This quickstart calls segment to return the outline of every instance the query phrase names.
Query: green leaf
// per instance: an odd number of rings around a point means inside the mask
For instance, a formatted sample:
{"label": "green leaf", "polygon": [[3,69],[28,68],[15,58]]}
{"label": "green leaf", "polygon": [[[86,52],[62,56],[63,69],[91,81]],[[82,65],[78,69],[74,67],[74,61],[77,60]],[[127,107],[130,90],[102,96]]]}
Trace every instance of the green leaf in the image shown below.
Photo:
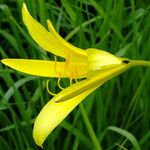
{"label": "green leaf", "polygon": [[140,147],[140,146],[136,138],[129,132],[123,129],[113,126],[109,126],[107,129],[120,134],[126,137],[132,144],[135,149],[136,150],[142,150]]}

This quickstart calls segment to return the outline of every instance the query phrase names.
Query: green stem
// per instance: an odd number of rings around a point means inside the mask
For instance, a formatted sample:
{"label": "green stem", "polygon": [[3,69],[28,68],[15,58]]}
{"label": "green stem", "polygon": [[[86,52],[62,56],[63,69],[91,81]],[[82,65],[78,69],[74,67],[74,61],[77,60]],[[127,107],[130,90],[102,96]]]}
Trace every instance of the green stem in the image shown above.
{"label": "green stem", "polygon": [[132,60],[130,61],[132,66],[145,66],[150,67],[150,61],[138,60]]}
{"label": "green stem", "polygon": [[83,118],[87,129],[89,133],[91,139],[94,145],[96,150],[102,150],[100,143],[97,138],[95,134],[91,124],[89,120],[85,110],[82,104],[80,103],[79,105],[81,112]]}

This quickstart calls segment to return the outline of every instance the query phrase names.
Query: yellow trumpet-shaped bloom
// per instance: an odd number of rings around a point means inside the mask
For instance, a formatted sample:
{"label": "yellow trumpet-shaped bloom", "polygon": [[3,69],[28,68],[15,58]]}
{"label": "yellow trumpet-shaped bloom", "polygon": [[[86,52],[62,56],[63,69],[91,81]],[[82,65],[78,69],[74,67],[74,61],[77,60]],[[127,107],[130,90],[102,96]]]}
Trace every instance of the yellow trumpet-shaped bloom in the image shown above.
{"label": "yellow trumpet-shaped bloom", "polygon": [[144,61],[135,60],[131,60],[124,58],[120,58],[113,55],[107,52],[100,50],[92,48],[85,50],[76,47],[70,44],[61,37],[56,31],[49,19],[47,22],[49,31],[48,31],[30,15],[25,4],[23,4],[22,13],[23,21],[33,39],[45,50],[52,53],[57,56],[65,58],[65,62],[58,62],[57,60],[53,61],[43,60],[11,59],[5,59],[1,60],[2,63],[12,68],[25,73],[38,76],[47,77],[68,78],[73,79],[84,78],[83,80],[72,85],[64,89],[50,100],[44,107],[36,118],[33,130],[33,136],[36,144],[42,147],[43,143],[47,137],[54,129],[74,108],[86,97],[97,88],[105,82],[132,67],[140,65],[146,66],[150,66],[150,62]]}

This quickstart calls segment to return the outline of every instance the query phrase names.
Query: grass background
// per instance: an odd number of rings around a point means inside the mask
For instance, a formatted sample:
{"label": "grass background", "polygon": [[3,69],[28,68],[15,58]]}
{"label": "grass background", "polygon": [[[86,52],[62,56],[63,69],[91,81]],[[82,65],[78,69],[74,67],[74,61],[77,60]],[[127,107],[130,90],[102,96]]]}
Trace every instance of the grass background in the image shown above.
{"label": "grass background", "polygon": [[[22,3],[25,2],[32,16],[38,20],[43,26],[47,28],[46,23],[46,19],[50,18],[59,34],[74,45],[84,49],[91,47],[102,49],[122,57],[127,57],[131,59],[139,59],[150,60],[150,5],[149,0],[78,0],[74,1],[64,0],[12,0],[0,0],[0,59],[5,58],[24,58],[45,59],[49,56],[52,60],[54,56],[42,50],[32,39],[29,35],[23,23],[21,16],[21,11]],[[44,145],[44,150],[92,149],[96,149],[91,130],[95,133],[96,139],[101,145],[104,150],[116,150],[127,149],[140,150],[138,149],[146,150],[150,149],[150,70],[146,68],[137,67],[128,71],[106,83],[93,93],[87,97],[83,104],[76,108],[49,136]],[[8,68],[0,63],[0,149],[10,150],[14,149],[19,150],[36,150],[41,149],[35,145],[32,136],[32,129],[34,120],[42,108],[51,98],[45,88],[46,78],[35,77],[24,74]],[[51,79],[50,86],[54,92],[58,92],[57,79]],[[68,80],[62,80],[62,86],[67,86]]]}

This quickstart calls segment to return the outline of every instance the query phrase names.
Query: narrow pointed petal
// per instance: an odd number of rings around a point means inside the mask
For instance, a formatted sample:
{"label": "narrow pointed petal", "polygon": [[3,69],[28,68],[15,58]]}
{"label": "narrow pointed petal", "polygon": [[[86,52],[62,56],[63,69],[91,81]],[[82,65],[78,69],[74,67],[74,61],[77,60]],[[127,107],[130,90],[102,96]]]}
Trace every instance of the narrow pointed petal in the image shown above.
{"label": "narrow pointed petal", "polygon": [[42,146],[43,143],[46,138],[61,121],[78,105],[81,101],[98,87],[108,80],[112,78],[130,68],[130,65],[126,64],[128,65],[122,63],[122,64],[117,67],[116,66],[111,69],[101,72],[95,72],[95,77],[90,79],[85,79],[85,80],[75,84],[63,90],[58,94],[50,101],[47,103],[38,116],[35,122],[33,131],[33,135],[37,145]]}
{"label": "narrow pointed petal", "polygon": [[84,62],[82,61],[87,61],[87,55],[85,51],[75,47],[68,43],[57,35],[56,37],[56,32],[52,26],[53,25],[49,23],[49,26],[51,30],[51,32],[48,31],[39,23],[30,15],[25,4],[23,4],[22,13],[23,21],[27,28],[30,34],[35,41],[44,49],[58,56],[60,56],[67,59],[74,60],[78,60]]}
{"label": "narrow pointed petal", "polygon": [[2,63],[14,69],[22,72],[25,73],[32,75],[47,77],[61,77],[78,78],[85,77],[87,73],[87,65],[84,63],[71,63],[67,65],[66,62],[57,62],[53,61],[41,60],[17,59],[4,59],[0,61],[2,62]]}
{"label": "narrow pointed petal", "polygon": [[47,20],[48,30],[49,28],[50,34],[51,32],[53,36],[56,40],[57,41],[62,43],[64,48],[68,49],[69,51],[70,49],[70,55],[72,55],[71,58],[72,61],[77,61],[75,60],[80,61],[87,61],[87,53],[86,51],[76,47],[72,45],[60,36],[53,26],[50,20]]}
{"label": "narrow pointed petal", "polygon": [[61,121],[77,106],[83,99],[96,89],[96,87],[95,87],[81,94],[66,101],[61,102],[57,103],[55,101],[55,97],[47,103],[41,111],[39,115],[37,117],[35,121],[34,127],[33,130],[33,136],[36,143],[38,145],[39,145],[41,148],[43,143],[47,137]]}

